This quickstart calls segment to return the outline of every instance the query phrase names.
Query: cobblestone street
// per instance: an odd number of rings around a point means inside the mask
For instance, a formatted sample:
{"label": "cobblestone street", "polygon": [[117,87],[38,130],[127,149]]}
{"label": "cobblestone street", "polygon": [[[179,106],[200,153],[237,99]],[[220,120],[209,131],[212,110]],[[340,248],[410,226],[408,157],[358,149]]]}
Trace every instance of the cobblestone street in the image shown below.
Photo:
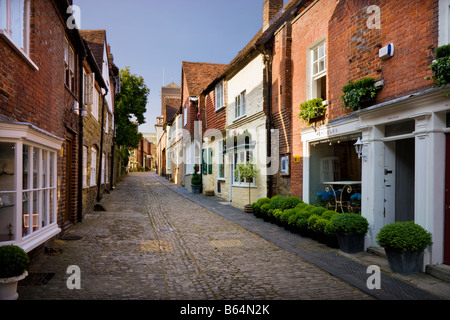
{"label": "cobblestone street", "polygon": [[[112,193],[105,196],[102,203],[107,211],[93,211],[84,218],[83,222],[74,227],[65,235],[67,240],[56,239],[51,246],[55,254],[45,253],[35,258],[29,269],[30,277],[19,284],[19,299],[26,300],[44,299],[123,300],[220,300],[255,299],[259,300],[344,299],[373,299],[373,297],[293,254],[234,223],[184,198],[163,184],[154,173],[128,174]],[[67,267],[77,265],[81,271],[81,289],[70,290],[67,286]]]}

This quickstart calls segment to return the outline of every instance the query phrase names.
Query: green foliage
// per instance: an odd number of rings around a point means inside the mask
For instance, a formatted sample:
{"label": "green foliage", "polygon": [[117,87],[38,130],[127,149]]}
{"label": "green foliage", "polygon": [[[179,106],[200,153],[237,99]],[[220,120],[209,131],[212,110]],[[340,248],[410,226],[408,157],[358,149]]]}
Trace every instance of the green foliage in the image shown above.
{"label": "green foliage", "polygon": [[326,107],[323,104],[323,99],[319,98],[315,99],[313,99],[305,102],[300,105],[300,111],[298,115],[298,117],[304,121],[308,125],[310,125],[310,120],[316,118],[320,117],[325,115],[326,111]]}
{"label": "green foliage", "polygon": [[362,108],[363,103],[374,100],[378,91],[380,90],[380,87],[376,87],[375,84],[376,80],[373,78],[365,78],[355,82],[350,82],[342,88],[344,95],[340,96],[346,108],[354,110],[358,110]]}
{"label": "green foliage", "polygon": [[21,248],[17,246],[13,245],[5,245],[0,247],[0,278],[7,278],[19,276],[23,274],[28,266],[30,262],[28,256],[25,251]]}
{"label": "green foliage", "polygon": [[322,213],[322,218],[332,221],[330,220],[335,216],[339,214],[338,212],[330,210],[327,210]]}
{"label": "green foliage", "polygon": [[310,214],[321,216],[324,211],[325,213],[326,209],[322,207],[313,207],[315,208],[311,208],[310,212],[312,213]]}
{"label": "green foliage", "polygon": [[445,56],[438,59],[431,64],[431,68],[433,72],[433,74],[432,78],[428,78],[428,79],[432,79],[435,85],[442,88],[446,86],[450,81],[450,56]]}
{"label": "green foliage", "polygon": [[295,208],[298,204],[302,203],[302,201],[299,197],[291,196],[285,196],[287,197],[282,197],[277,205],[279,209],[283,210]]}
{"label": "green foliage", "polygon": [[334,216],[331,220],[330,225],[327,230],[336,234],[345,234],[360,235],[364,235],[368,230],[369,225],[367,219],[362,216],[358,214],[352,213],[345,213]]}
{"label": "green foliage", "polygon": [[416,252],[424,250],[428,246],[432,244],[432,237],[431,233],[412,221],[405,222],[397,222],[386,225],[380,231],[377,236],[377,243],[381,246],[385,248],[410,252]]}
{"label": "green foliage", "polygon": [[200,174],[198,174],[198,165],[195,165],[194,168],[194,172],[191,178],[191,184],[194,185],[201,185],[202,183],[202,179]]}
{"label": "green foliage", "polygon": [[436,49],[435,53],[436,59],[440,59],[441,58],[450,56],[450,44],[446,44],[448,45],[444,45],[437,48]]}
{"label": "green foliage", "polygon": [[138,133],[138,126],[145,123],[145,116],[148,97],[150,91],[146,86],[142,77],[131,74],[129,66],[124,69],[120,70],[120,74],[121,92],[116,95],[115,113],[116,133],[116,141],[119,146],[123,146],[129,148],[137,148],[142,138],[142,134]]}
{"label": "green foliage", "polygon": [[257,201],[252,204],[253,211],[256,216],[259,216],[261,213],[261,206],[265,204],[269,204],[270,203],[270,199],[266,197],[267,198],[261,198]]}
{"label": "green foliage", "polygon": [[291,208],[292,209],[287,209],[283,211],[283,212],[280,216],[280,222],[286,224],[287,224],[290,217],[296,214],[297,211],[296,210]]}

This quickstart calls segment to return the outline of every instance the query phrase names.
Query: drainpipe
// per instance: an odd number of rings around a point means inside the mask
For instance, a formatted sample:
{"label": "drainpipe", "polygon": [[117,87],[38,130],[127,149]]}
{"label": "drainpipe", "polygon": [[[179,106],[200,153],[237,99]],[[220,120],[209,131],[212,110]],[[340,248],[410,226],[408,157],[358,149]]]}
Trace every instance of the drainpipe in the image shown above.
{"label": "drainpipe", "polygon": [[[273,56],[268,50],[261,51],[260,49],[255,46],[255,50],[256,50],[262,54],[264,58],[265,73],[266,83],[266,149],[267,157],[270,158],[272,157],[271,151],[272,146],[271,141],[272,136],[271,133],[272,126],[271,111],[271,91],[272,73],[271,68]],[[267,183],[267,197],[270,198],[273,196],[272,187],[273,189],[273,175],[271,174],[267,176],[266,185]],[[271,160],[270,166],[274,165],[273,164],[273,160]],[[268,169],[270,164],[267,164]]]}
{"label": "drainpipe", "polygon": [[[83,116],[84,102],[83,79],[81,79],[79,86],[79,108],[80,112],[79,117],[79,143],[78,172],[78,181],[77,204],[77,218],[78,222],[82,222],[83,216],[83,178],[82,180],[83,172],[83,156],[84,134],[84,114]],[[83,68],[83,62],[87,55],[83,55],[79,54],[79,68],[81,75]]]}

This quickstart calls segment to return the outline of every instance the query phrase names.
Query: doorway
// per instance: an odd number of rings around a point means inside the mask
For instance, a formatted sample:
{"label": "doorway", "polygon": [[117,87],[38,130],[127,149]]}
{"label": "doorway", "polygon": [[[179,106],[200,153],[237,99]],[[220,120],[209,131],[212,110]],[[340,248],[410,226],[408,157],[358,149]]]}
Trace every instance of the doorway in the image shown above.
{"label": "doorway", "polygon": [[74,154],[73,150],[74,144],[74,135],[68,132],[66,136],[65,149],[65,167],[65,192],[64,213],[62,227],[63,229],[67,229],[72,223],[74,215],[74,208],[73,203],[75,195],[74,192],[73,178],[74,162]]}
{"label": "doorway", "polygon": [[387,224],[398,221],[414,221],[414,201],[415,179],[415,138],[385,142],[384,195],[385,193],[384,208],[384,224]]}
{"label": "doorway", "polygon": [[450,134],[446,134],[446,162],[445,185],[445,210],[444,225],[445,223],[444,230],[444,264],[450,265]]}

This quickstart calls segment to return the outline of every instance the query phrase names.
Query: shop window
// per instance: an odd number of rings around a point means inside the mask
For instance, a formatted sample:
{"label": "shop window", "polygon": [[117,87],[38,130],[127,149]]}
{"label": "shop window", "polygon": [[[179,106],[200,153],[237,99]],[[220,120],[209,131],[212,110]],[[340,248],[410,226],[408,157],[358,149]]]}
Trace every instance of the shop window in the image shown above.
{"label": "shop window", "polygon": [[[333,209],[341,210],[341,205],[340,201],[342,201],[342,207],[347,211],[357,210],[360,207],[355,206],[352,196],[361,192],[361,161],[355,151],[354,145],[357,140],[352,137],[344,137],[339,140],[327,141],[311,144],[310,153],[310,174],[309,187],[310,191],[309,198],[310,203],[312,203]],[[338,200],[338,206],[335,205]]]}
{"label": "shop window", "polygon": [[56,156],[56,152],[28,144],[9,142],[0,142],[0,242],[11,242],[20,241],[35,233],[39,232],[49,226],[56,223]]}

